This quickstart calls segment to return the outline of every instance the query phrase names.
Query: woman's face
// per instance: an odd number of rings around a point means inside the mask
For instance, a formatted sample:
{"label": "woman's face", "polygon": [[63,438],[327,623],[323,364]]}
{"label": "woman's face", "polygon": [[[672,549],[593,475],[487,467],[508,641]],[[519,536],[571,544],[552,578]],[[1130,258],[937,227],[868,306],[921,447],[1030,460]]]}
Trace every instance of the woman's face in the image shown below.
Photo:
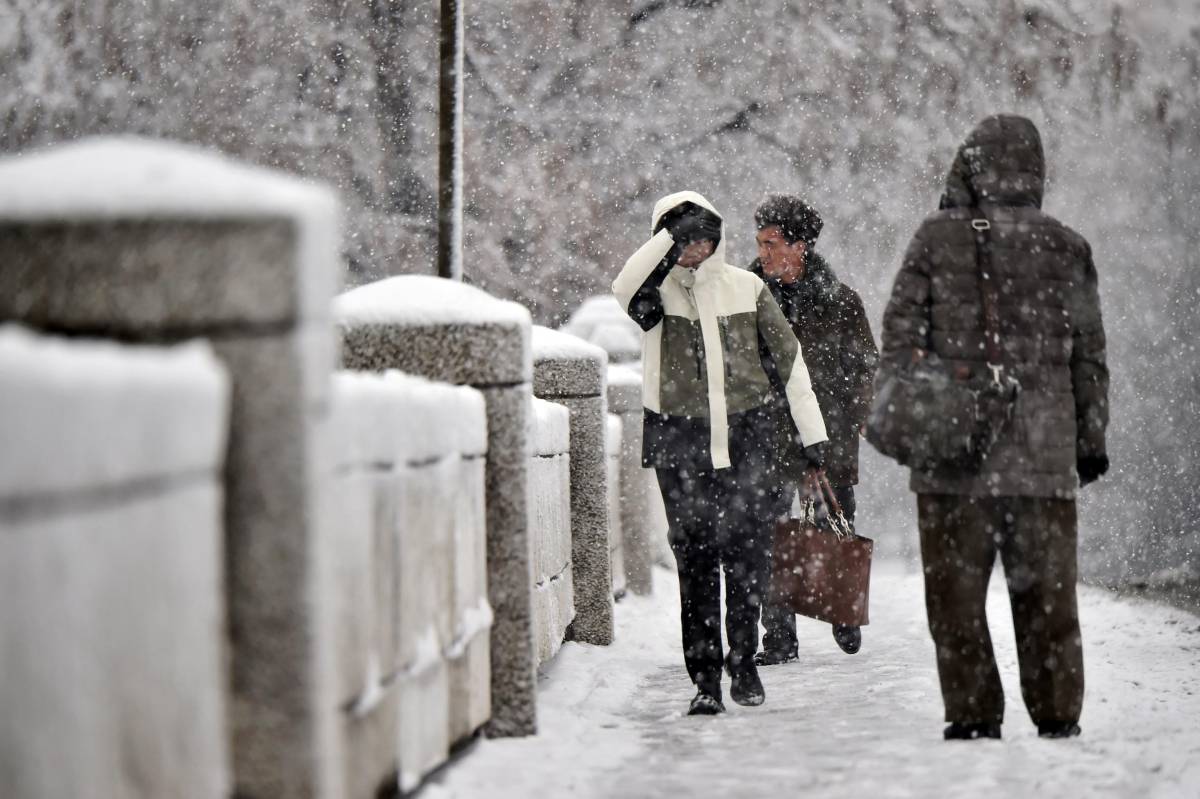
{"label": "woman's face", "polygon": [[712,255],[715,250],[715,243],[710,240],[701,240],[690,244],[685,247],[677,262],[677,265],[691,269],[698,267],[701,263]]}

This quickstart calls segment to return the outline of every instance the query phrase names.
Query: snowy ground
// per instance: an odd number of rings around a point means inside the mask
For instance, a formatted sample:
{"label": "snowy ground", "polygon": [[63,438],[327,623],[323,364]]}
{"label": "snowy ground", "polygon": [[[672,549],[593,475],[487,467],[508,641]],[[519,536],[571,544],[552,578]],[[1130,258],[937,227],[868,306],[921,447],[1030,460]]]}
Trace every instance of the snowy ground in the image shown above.
{"label": "snowy ground", "polygon": [[1088,686],[1080,738],[1066,741],[1039,740],[1020,701],[1011,626],[999,571],[993,580],[989,612],[1008,699],[1003,742],[943,742],[941,711],[932,648],[925,625],[920,574],[884,561],[873,575],[872,617],[860,654],[848,657],[837,648],[825,624],[800,620],[801,658],[797,663],[762,669],[768,700],[761,708],[741,708],[726,699],[728,714],[708,719],[684,716],[692,692],[679,653],[677,584],[672,573],[657,569],[654,597],[629,597],[618,605],[618,643],[606,648],[569,643],[541,676],[539,735],[529,739],[480,741],[421,790],[422,799],[553,796],[590,797],[761,797],[776,789],[808,796],[920,797],[949,795],[1001,797],[1054,796],[1200,797],[1200,617],[1144,601],[1122,600],[1100,590],[1082,588],[1081,601]]}

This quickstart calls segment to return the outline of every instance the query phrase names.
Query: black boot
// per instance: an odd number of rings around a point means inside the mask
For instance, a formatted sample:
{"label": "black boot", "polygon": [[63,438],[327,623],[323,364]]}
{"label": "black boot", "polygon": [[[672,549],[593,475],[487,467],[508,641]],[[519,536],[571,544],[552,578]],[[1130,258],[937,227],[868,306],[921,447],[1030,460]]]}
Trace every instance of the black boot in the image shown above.
{"label": "black boot", "polygon": [[695,683],[697,688],[697,693],[691,701],[689,706],[688,715],[715,715],[726,711],[722,701],[721,680],[719,671],[715,676],[702,675]]}
{"label": "black boot", "polygon": [[1046,721],[1037,723],[1038,733],[1039,737],[1053,739],[1074,737],[1081,735],[1081,729],[1076,722],[1062,721]]}
{"label": "black boot", "polygon": [[690,703],[687,715],[716,715],[725,712],[725,708],[720,699],[710,694],[706,693],[702,690],[699,690]]}
{"label": "black boot", "polygon": [[1001,739],[1001,724],[996,722],[982,723],[963,723],[955,722],[948,725],[944,730],[943,734],[945,740],[974,740],[983,738],[996,739]]}
{"label": "black boot", "polygon": [[832,627],[833,637],[841,649],[848,654],[854,654],[858,652],[860,648],[862,639],[860,626],[839,625],[835,623]]}
{"label": "black boot", "polygon": [[765,700],[765,692],[753,658],[739,660],[735,667],[732,653],[726,659],[726,668],[731,678],[730,694],[734,702],[743,706],[761,706]]}
{"label": "black boot", "polygon": [[753,661],[756,666],[771,666],[784,664],[798,660],[798,652],[795,650],[777,650],[765,649],[754,655]]}

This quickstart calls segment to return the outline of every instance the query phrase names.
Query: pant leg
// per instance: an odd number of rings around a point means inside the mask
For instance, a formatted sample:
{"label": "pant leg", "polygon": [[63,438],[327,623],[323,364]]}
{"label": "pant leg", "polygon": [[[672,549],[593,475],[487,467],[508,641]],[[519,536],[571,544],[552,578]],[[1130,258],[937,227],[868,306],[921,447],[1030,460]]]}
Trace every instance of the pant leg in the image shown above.
{"label": "pant leg", "polygon": [[761,465],[750,461],[717,473],[724,479],[720,494],[724,511],[721,520],[722,562],[724,569],[726,609],[726,632],[732,668],[751,660],[758,647],[759,637],[758,627],[761,609],[768,590],[771,539],[779,503],[779,490],[772,481],[762,479]]}
{"label": "pant leg", "polygon": [[[775,652],[795,652],[798,648],[795,614],[790,608],[776,605],[764,601],[761,610],[762,623],[765,630],[762,639],[763,650]],[[795,486],[789,483],[778,490],[775,503],[768,511],[770,529],[781,519],[787,518],[790,511]],[[767,556],[764,567],[769,582],[772,565],[771,538],[767,540]]]}
{"label": "pant leg", "polygon": [[848,522],[854,523],[856,507],[855,489],[853,485],[847,485],[845,486],[833,486],[834,495],[842,509],[843,513]]}
{"label": "pant leg", "polygon": [[712,473],[658,468],[656,474],[667,513],[670,544],[676,560],[680,589],[682,642],[686,667],[693,682],[714,696],[720,697],[720,683],[723,660],[720,625],[720,551],[715,528],[716,511]]}
{"label": "pant leg", "polygon": [[934,642],[946,721],[965,723],[1002,722],[1004,706],[1003,691],[988,629],[985,604],[988,585],[997,549],[1003,515],[996,500],[961,496],[922,494],[918,496],[918,516],[922,559],[924,565],[926,606],[930,630]]}
{"label": "pant leg", "polygon": [[1077,529],[1076,508],[1074,500],[1030,498],[1013,498],[1011,528],[1001,547],[1014,621],[1023,698],[1034,723],[1049,721],[1077,722],[1081,713],[1084,688],[1083,656],[1076,595],[1077,569]]}

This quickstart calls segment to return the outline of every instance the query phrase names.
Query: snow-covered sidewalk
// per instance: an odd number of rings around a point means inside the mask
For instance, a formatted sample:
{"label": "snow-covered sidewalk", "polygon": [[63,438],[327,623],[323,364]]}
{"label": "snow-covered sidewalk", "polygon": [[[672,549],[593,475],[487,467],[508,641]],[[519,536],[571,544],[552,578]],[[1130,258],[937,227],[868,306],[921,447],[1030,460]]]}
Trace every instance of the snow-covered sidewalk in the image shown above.
{"label": "snow-covered sidewalk", "polygon": [[528,739],[480,741],[437,776],[421,793],[430,799],[478,797],[765,797],[777,791],[809,797],[1053,796],[1200,797],[1200,617],[1145,601],[1120,599],[1098,589],[1081,588],[1087,691],[1080,738],[1063,741],[1040,740],[1021,703],[1011,623],[1000,571],[993,576],[989,613],[1008,700],[1003,742],[945,742],[932,645],[926,627],[920,573],[887,561],[876,564],[872,585],[872,624],[864,629],[863,651],[851,657],[840,652],[827,625],[800,619],[801,661],[762,670],[768,701],[760,708],[740,708],[726,698],[727,714],[713,718],[683,715],[692,693],[679,650],[677,582],[668,570],[657,569],[654,596],[628,598],[618,605],[618,643],[606,648],[567,643],[540,679],[540,735]]}

